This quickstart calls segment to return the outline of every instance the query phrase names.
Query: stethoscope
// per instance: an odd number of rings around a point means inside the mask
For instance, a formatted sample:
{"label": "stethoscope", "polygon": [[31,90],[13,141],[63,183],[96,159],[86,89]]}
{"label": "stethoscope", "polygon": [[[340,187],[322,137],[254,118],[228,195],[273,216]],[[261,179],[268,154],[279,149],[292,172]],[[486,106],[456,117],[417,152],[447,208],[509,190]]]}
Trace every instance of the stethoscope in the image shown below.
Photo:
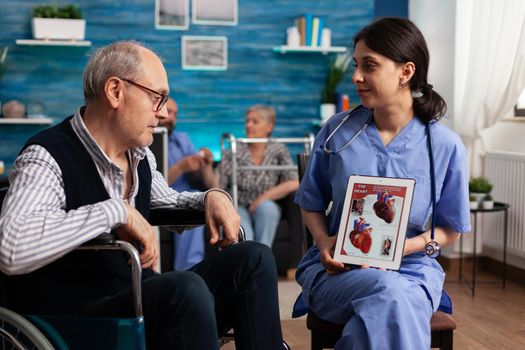
{"label": "stethoscope", "polygon": [[[430,166],[431,188],[432,215],[431,226],[431,233],[430,242],[426,243],[425,250],[426,255],[432,258],[437,258],[440,254],[441,247],[435,240],[436,196],[434,158],[433,156],[432,141],[429,123],[425,123],[425,128],[427,136],[427,144]],[[354,140],[373,122],[373,114],[371,113],[364,124],[348,142],[338,149],[334,150],[329,149],[328,143],[333,136],[354,113],[359,109],[364,107],[360,106],[349,112],[345,117],[344,117],[333,131],[329,135],[321,147],[326,154],[336,154],[349,147]]]}

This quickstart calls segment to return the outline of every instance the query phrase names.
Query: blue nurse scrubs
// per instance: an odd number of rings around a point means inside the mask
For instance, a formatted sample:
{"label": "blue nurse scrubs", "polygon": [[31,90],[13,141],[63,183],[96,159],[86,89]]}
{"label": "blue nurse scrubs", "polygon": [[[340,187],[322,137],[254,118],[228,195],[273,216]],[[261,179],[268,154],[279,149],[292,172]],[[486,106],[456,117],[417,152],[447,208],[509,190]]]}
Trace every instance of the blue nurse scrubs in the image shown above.
{"label": "blue nurse scrubs", "polygon": [[[204,230],[204,226],[186,230],[180,234],[175,234],[174,241],[174,270],[180,271],[188,269],[203,260],[205,253]],[[172,131],[169,137],[168,148],[168,166],[170,167],[178,162],[185,157],[196,154],[194,146],[187,134],[179,131]],[[185,172],[170,186],[179,192],[188,191],[198,191],[191,186],[189,175]]]}
{"label": "blue nurse scrubs", "polygon": [[[445,274],[436,260],[426,256],[424,252],[412,254],[404,257],[399,271],[384,271],[376,269],[355,269],[332,276],[325,273],[317,247],[313,246],[306,253],[299,264],[296,276],[298,282],[302,287],[302,293],[296,305],[295,314],[300,314],[301,305],[308,308],[321,318],[331,322],[345,324],[342,337],[336,345],[336,349],[430,349],[430,318],[439,306]],[[317,135],[307,168],[294,201],[304,210],[324,213],[331,200],[334,204],[328,218],[328,231],[331,236],[337,233],[342,210],[348,177],[353,174],[389,177],[414,178],[416,183],[406,237],[411,238],[424,232],[432,212],[430,190],[430,164],[424,123],[415,117],[398,133],[388,146],[384,145],[373,121],[348,147],[334,154],[327,154],[323,149],[325,141],[346,115],[346,112],[333,116]],[[444,226],[461,233],[470,231],[470,221],[465,147],[458,136],[438,122],[432,122],[430,126],[432,136],[436,183],[436,226]],[[371,111],[359,106],[327,143],[327,147],[334,151],[341,149],[361,128],[368,120]]]}

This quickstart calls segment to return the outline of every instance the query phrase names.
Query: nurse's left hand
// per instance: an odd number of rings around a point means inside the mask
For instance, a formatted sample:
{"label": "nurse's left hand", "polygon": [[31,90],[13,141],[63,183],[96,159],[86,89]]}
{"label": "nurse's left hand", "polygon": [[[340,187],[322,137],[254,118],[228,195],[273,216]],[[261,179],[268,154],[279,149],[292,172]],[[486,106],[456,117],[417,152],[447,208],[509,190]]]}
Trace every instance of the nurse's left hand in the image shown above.
{"label": "nurse's left hand", "polygon": [[[371,267],[367,264],[362,264],[361,267],[361,269],[368,269]],[[388,271],[384,268],[376,268],[383,271]]]}
{"label": "nurse's left hand", "polygon": [[418,251],[422,251],[424,248],[426,244],[426,240],[424,236],[425,235],[419,235],[414,237],[406,239],[403,252],[403,256],[406,256],[414,253]]}
{"label": "nurse's left hand", "polygon": [[334,275],[351,269],[351,267],[347,266],[340,262],[333,259],[334,252],[337,236],[332,236],[330,237],[326,236],[321,239],[316,241],[316,245],[320,251],[320,255],[321,261],[328,275]]}

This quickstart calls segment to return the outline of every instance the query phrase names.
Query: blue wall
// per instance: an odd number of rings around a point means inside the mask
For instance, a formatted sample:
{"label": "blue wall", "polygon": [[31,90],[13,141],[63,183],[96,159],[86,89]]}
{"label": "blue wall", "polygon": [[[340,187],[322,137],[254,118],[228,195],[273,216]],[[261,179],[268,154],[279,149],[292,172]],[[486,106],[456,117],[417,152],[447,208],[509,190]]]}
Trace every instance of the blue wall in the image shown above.
{"label": "blue wall", "polygon": [[[179,130],[189,132],[197,147],[206,145],[218,152],[220,136],[223,132],[232,132],[238,136],[243,136],[244,111],[252,104],[263,103],[272,105],[277,109],[278,119],[275,136],[301,136],[313,130],[312,121],[318,120],[318,107],[327,67],[334,55],[308,54],[279,54],[272,51],[273,46],[284,44],[286,28],[292,25],[295,18],[307,12],[323,18],[333,34],[332,45],[348,46],[354,33],[372,20],[375,14],[373,0],[265,0],[239,0],[239,24],[235,26],[207,26],[190,24],[189,31],[167,31],[154,29],[154,0],[77,0],[72,2],[81,8],[87,21],[86,40],[93,41],[93,47],[98,47],[117,39],[133,39],[145,42],[164,58],[172,91],[180,106]],[[56,3],[57,1],[0,0],[0,46],[9,45],[7,70],[0,82],[0,101],[15,99],[25,102],[36,101],[45,104],[46,112],[56,122],[71,114],[83,103],[81,78],[90,48],[15,46],[15,39],[31,38],[30,17],[32,7],[38,3]],[[224,35],[228,37],[228,70],[219,72],[185,71],[181,70],[180,39],[181,35]],[[28,137],[39,128],[32,126],[9,126],[0,124],[0,157],[10,166],[19,149]],[[349,73],[338,90],[350,94],[351,103],[359,103]]]}
{"label": "blue wall", "polygon": [[408,0],[375,0],[375,17],[385,17],[389,16],[394,17],[401,17],[408,18]]}

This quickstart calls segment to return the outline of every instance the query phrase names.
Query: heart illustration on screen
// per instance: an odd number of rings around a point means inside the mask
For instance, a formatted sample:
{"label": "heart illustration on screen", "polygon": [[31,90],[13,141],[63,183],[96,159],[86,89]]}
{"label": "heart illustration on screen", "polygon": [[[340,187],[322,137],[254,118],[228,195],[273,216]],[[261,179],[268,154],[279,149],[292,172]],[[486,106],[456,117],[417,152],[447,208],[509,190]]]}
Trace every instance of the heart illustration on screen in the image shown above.
{"label": "heart illustration on screen", "polygon": [[393,221],[395,214],[395,210],[394,206],[395,200],[391,194],[387,191],[383,192],[378,192],[377,197],[377,201],[374,203],[373,208],[376,215],[387,223],[391,223]]}
{"label": "heart illustration on screen", "polygon": [[350,233],[349,239],[354,246],[359,249],[366,254],[370,251],[371,243],[372,245],[372,240],[371,236],[372,228],[365,220],[363,217],[358,217],[360,218],[354,220],[354,229]]}

